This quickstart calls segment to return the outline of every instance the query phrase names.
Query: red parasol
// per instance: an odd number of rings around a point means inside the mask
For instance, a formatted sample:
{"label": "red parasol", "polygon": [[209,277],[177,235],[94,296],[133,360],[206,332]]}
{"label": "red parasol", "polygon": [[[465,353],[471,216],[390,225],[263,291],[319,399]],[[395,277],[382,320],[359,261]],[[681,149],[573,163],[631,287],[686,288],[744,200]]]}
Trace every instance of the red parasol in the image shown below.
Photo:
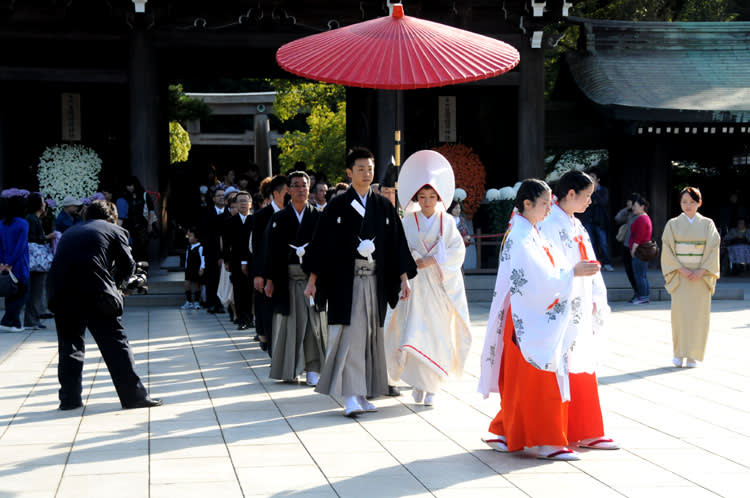
{"label": "red parasol", "polygon": [[403,15],[403,6],[395,4],[391,15],[302,38],[284,45],[277,51],[276,60],[282,68],[296,75],[320,81],[358,87],[396,90],[435,87],[490,78],[504,73],[514,68],[520,60],[519,52],[508,44],[492,38],[441,24]]}

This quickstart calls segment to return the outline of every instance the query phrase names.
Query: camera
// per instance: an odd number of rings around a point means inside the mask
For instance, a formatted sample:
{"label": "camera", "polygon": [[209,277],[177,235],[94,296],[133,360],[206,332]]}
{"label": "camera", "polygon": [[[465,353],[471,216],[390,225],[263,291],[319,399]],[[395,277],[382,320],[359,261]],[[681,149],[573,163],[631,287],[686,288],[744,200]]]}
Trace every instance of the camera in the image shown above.
{"label": "camera", "polygon": [[137,262],[135,271],[133,275],[129,277],[124,287],[124,291],[129,294],[144,294],[148,293],[148,270],[149,266],[147,262]]}

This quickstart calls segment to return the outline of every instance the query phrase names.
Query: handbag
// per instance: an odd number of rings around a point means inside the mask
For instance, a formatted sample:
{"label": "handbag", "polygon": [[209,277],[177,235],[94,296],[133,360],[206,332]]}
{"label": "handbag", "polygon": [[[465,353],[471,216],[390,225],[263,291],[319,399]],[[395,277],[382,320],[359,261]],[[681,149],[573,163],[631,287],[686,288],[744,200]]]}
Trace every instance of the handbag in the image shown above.
{"label": "handbag", "polygon": [[31,272],[49,272],[53,258],[53,254],[50,246],[46,244],[42,244],[30,242],[28,243],[29,249],[29,264]]}
{"label": "handbag", "polygon": [[620,226],[616,235],[616,240],[620,242],[625,242],[625,237],[627,233],[628,227],[627,223],[625,223]]}
{"label": "handbag", "polygon": [[13,271],[8,270],[7,272],[2,272],[0,275],[0,297],[12,298],[16,296],[18,292],[18,280],[12,272]]}
{"label": "handbag", "polygon": [[655,241],[652,240],[639,245],[637,246],[635,253],[636,257],[643,261],[651,261],[656,259],[659,255],[659,248]]}

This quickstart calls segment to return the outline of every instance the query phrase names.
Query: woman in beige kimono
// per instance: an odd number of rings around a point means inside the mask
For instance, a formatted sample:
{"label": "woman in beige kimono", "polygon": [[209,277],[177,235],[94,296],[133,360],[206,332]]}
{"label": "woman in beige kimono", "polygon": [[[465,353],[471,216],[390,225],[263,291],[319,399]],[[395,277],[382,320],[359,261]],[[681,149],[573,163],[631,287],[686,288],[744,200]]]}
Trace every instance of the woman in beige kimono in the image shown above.
{"label": "woman in beige kimono", "polygon": [[703,202],[699,188],[687,187],[680,192],[680,203],[683,213],[667,222],[662,238],[662,247],[661,267],[666,281],[665,287],[672,297],[671,316],[674,355],[673,362],[675,366],[682,367],[684,359],[686,367],[696,367],[699,361],[703,361],[710,323],[711,297],[714,293],[716,282],[720,275],[720,237],[712,220],[696,212]]}

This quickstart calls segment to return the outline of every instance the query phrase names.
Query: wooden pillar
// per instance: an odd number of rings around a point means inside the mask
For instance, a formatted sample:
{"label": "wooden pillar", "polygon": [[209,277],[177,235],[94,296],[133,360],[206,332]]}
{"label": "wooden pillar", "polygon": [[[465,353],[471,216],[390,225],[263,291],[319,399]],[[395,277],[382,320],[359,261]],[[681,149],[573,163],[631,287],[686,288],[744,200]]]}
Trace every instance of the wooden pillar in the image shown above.
{"label": "wooden pillar", "polygon": [[376,150],[373,151],[376,158],[376,170],[375,177],[378,182],[382,181],[394,150],[394,135],[396,115],[396,92],[388,90],[377,90],[377,115]]}
{"label": "wooden pillar", "polygon": [[2,99],[0,96],[0,186],[5,187],[5,170],[4,172],[5,162],[4,158],[5,156],[5,151],[4,128],[4,112]]}
{"label": "wooden pillar", "polygon": [[651,164],[647,173],[648,177],[648,186],[647,199],[650,204],[649,214],[652,221],[653,231],[652,239],[660,243],[663,231],[670,212],[669,205],[670,200],[669,161],[668,150],[664,145],[657,142],[654,144]]}
{"label": "wooden pillar", "polygon": [[270,141],[270,125],[268,115],[264,114],[256,114],[254,118],[255,144],[254,148],[255,158],[255,162],[262,173],[268,176],[273,176]]}
{"label": "wooden pillar", "polygon": [[518,172],[519,180],[532,177],[544,178],[544,51],[540,49],[533,49],[528,46],[529,41],[524,39],[525,46],[521,48],[520,75],[520,81],[518,99]]}
{"label": "wooden pillar", "polygon": [[159,140],[166,135],[160,132],[160,115],[159,82],[155,51],[147,33],[140,31],[135,31],[132,36],[130,50],[129,81],[130,123],[130,156],[131,173],[136,176],[147,190],[159,191],[159,180],[160,152]]}

